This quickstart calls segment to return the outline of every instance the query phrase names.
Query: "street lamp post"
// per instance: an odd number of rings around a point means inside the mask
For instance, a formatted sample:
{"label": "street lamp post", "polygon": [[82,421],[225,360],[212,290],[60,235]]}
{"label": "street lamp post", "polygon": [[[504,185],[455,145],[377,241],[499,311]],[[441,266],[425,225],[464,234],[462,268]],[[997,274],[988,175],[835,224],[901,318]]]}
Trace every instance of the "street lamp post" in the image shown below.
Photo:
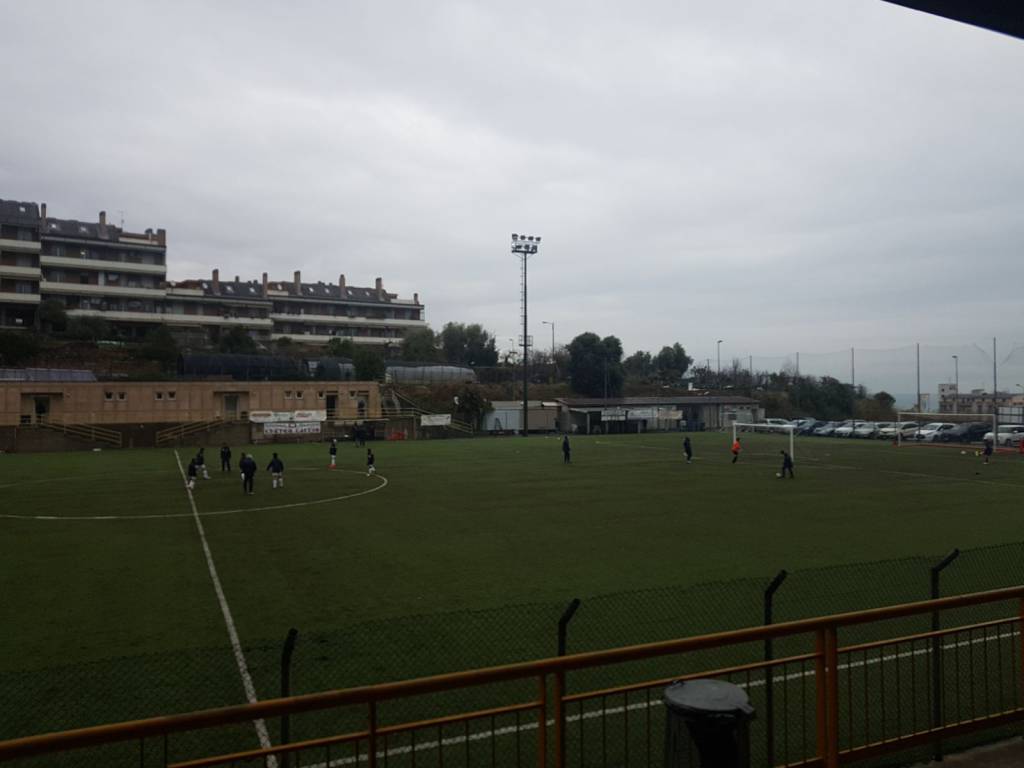
{"label": "street lamp post", "polygon": [[717,362],[717,386],[721,389],[721,365],[720,346],[723,341],[722,339],[718,339],[716,344]]}
{"label": "street lamp post", "polygon": [[551,347],[552,363],[554,363],[555,355],[555,323],[552,321],[543,321],[542,319],[542,324],[551,325],[551,334],[552,338]]}
{"label": "street lamp post", "polygon": [[527,313],[527,263],[529,258],[538,252],[541,237],[511,234],[511,252],[521,260],[521,308],[523,329],[522,336],[523,360],[523,398],[522,433],[523,437],[528,437],[528,355],[529,343]]}
{"label": "street lamp post", "polygon": [[959,394],[958,375],[958,355],[953,354],[952,359],[954,360],[955,370],[954,399],[954,414],[958,413]]}

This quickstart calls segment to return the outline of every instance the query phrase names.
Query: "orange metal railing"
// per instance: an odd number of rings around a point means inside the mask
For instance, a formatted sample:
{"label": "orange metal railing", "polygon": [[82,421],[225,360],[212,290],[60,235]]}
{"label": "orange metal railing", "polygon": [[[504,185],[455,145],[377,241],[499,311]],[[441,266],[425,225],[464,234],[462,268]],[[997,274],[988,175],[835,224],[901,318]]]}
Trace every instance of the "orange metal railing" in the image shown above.
{"label": "orange metal railing", "polygon": [[[712,677],[730,679],[752,691],[771,684],[782,686],[781,709],[775,719],[784,755],[767,755],[765,764],[833,767],[944,738],[1024,720],[1024,586],[771,625],[388,683],[263,701],[258,703],[0,741],[0,761],[36,756],[47,756],[98,745],[136,742],[144,757],[147,740],[163,743],[162,765],[183,768],[232,765],[277,765],[317,754],[320,766],[335,766],[346,749],[344,763],[356,766],[416,765],[417,752],[436,751],[431,763],[468,766],[486,761],[470,758],[474,742],[489,744],[491,765],[521,765],[524,737],[535,766],[631,764],[648,764],[661,764],[654,709],[662,687],[673,680]],[[678,655],[680,662],[702,652],[737,649],[767,640],[804,642],[808,650],[775,659],[696,669],[668,677],[635,679],[615,685],[568,692],[567,678]],[[212,729],[263,719],[321,712],[334,716],[354,707],[361,711],[362,726],[290,744],[215,754],[224,743]],[[517,699],[421,718],[386,722],[381,708],[418,697],[486,692],[518,681]],[[1008,615],[927,632],[891,634],[883,623],[969,608],[1002,611],[1012,605]],[[204,753],[168,759],[179,733],[208,733]],[[840,631],[856,634],[869,628],[883,638],[840,645]],[[926,668],[938,663],[944,685],[933,691]],[[940,721],[931,720],[932,696],[939,696]],[[523,683],[533,687],[535,694],[524,697]]]}

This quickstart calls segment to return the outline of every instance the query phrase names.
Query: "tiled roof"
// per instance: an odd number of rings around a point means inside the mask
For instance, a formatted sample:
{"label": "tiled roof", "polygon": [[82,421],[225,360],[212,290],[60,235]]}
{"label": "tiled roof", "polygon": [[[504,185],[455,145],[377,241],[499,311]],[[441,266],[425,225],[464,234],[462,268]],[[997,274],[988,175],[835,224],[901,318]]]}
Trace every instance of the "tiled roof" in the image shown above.
{"label": "tiled roof", "polygon": [[39,209],[37,203],[5,200],[0,200],[0,223],[25,227],[37,227],[39,222]]}

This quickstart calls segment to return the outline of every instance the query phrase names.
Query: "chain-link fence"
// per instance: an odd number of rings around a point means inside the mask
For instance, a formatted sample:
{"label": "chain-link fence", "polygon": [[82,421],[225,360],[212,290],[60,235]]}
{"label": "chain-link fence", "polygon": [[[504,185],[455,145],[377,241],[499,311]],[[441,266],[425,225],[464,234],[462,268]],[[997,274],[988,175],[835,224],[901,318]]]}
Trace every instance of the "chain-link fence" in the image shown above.
{"label": "chain-link fence", "polygon": [[[574,594],[567,593],[565,602],[519,605],[479,611],[419,615],[364,623],[329,632],[300,632],[288,665],[281,664],[287,626],[276,637],[244,643],[243,648],[259,699],[343,688],[548,657],[558,654],[558,624]],[[0,739],[240,703],[246,699],[234,655],[226,645],[0,674]],[[765,591],[775,574],[765,577],[584,597],[565,629],[566,651],[572,653],[710,633],[760,624],[765,620]],[[932,595],[932,571],[948,553],[934,555],[789,572],[775,592],[770,609],[775,623],[927,599]],[[764,646],[748,644],[571,673],[566,684],[570,693],[750,663],[763,658]],[[939,575],[940,594],[947,596],[1024,584],[1024,543],[963,551]],[[391,703],[381,714],[381,725],[492,706],[494,701],[527,700],[537,694],[523,681],[455,691]],[[364,710],[304,714],[290,722],[291,741],[364,728]],[[931,630],[931,617],[915,617],[877,624],[861,625],[841,631],[840,644],[863,643]],[[995,604],[945,613],[945,625],[974,623],[1017,614],[1017,605]],[[807,639],[776,640],[775,658],[811,652]],[[252,728],[238,728],[238,748],[255,747]],[[272,742],[281,739],[281,722],[267,722]],[[758,745],[766,740],[763,717],[754,735]],[[282,676],[286,667],[290,685],[282,691]],[[758,690],[756,700],[764,708],[764,690]],[[231,748],[220,738],[217,749]]]}

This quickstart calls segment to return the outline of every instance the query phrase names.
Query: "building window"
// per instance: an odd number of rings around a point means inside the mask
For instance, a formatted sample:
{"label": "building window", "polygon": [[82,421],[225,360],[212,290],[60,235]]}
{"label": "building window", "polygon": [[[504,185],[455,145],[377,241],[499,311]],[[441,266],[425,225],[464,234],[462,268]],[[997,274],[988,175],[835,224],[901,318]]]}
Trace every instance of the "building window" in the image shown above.
{"label": "building window", "polygon": [[158,391],[156,392],[155,393],[155,399],[159,401],[159,400],[163,400],[163,392]]}
{"label": "building window", "polygon": [[284,393],[284,397],[287,401],[288,400],[292,399],[294,393],[290,390],[285,390]]}
{"label": "building window", "polygon": [[320,400],[324,400],[325,394],[324,396],[324,391],[318,391],[317,394],[317,399]]}
{"label": "building window", "polygon": [[15,285],[16,293],[21,294],[28,294],[33,293],[32,288],[32,284],[28,282],[18,281]]}
{"label": "building window", "polygon": [[304,392],[300,390],[301,391],[296,391],[295,395],[296,399],[303,399],[304,396]]}
{"label": "building window", "polygon": [[169,400],[175,400],[176,398],[176,392],[174,391],[169,391],[166,393],[168,401]]}
{"label": "building window", "polygon": [[118,391],[117,396],[118,401],[125,401],[126,399],[126,392],[119,392]]}
{"label": "building window", "polygon": [[112,401],[114,398],[114,393],[111,391],[105,391],[104,394],[104,399],[107,401]]}

